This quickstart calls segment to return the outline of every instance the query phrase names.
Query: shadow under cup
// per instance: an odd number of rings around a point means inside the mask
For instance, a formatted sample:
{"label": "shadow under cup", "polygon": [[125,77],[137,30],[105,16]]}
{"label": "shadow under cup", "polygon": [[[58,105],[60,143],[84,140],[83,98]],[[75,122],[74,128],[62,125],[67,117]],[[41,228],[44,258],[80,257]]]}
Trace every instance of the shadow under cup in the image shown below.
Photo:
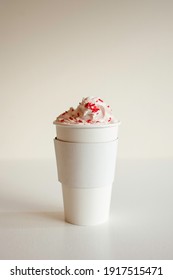
{"label": "shadow under cup", "polygon": [[54,140],[54,142],[57,164],[58,178],[62,185],[63,197],[64,204],[65,220],[70,223],[80,225],[94,225],[102,223],[108,219],[111,199],[112,186],[114,179],[118,139],[118,127],[119,123],[114,124],[97,126],[85,125],[56,125],[57,136]]}

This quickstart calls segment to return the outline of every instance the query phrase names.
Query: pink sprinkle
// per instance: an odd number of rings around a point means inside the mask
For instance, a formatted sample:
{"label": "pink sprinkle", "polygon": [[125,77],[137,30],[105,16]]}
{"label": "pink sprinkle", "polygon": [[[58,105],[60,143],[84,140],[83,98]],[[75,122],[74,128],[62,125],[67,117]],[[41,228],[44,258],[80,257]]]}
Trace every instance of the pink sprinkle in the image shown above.
{"label": "pink sprinkle", "polygon": [[100,110],[94,103],[89,102],[85,104],[85,107],[89,109],[94,113],[95,113]]}
{"label": "pink sprinkle", "polygon": [[110,108],[109,104],[107,107]]}

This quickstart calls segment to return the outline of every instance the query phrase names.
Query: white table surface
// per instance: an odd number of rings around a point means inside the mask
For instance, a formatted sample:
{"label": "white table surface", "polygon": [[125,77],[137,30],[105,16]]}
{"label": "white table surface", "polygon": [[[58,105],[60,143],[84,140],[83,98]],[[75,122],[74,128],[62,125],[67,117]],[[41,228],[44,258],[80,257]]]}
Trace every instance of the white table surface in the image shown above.
{"label": "white table surface", "polygon": [[22,160],[0,161],[0,259],[118,259],[173,259],[173,160],[170,159],[166,160],[118,160],[116,171],[116,179],[113,188],[112,201],[109,222],[98,226],[76,226],[64,222],[62,196],[60,185],[57,180],[56,166],[55,160]]}

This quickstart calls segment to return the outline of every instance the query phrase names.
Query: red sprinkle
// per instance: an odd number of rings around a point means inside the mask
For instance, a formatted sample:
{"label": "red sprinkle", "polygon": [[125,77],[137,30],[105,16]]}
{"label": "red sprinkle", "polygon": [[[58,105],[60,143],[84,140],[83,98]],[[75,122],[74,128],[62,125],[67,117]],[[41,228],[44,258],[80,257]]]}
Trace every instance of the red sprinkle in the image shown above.
{"label": "red sprinkle", "polygon": [[63,119],[61,120],[60,121],[60,122],[64,122],[64,119]]}
{"label": "red sprinkle", "polygon": [[94,103],[89,102],[85,104],[85,107],[91,110],[92,110],[93,113],[95,113],[100,110]]}
{"label": "red sprinkle", "polygon": [[69,117],[70,120],[73,120],[73,117]]}
{"label": "red sprinkle", "polygon": [[90,120],[85,121],[88,123],[89,123],[92,121]]}
{"label": "red sprinkle", "polygon": [[82,120],[78,120],[79,123],[82,123]]}
{"label": "red sprinkle", "polygon": [[101,99],[97,99],[101,102],[103,102],[103,100]]}
{"label": "red sprinkle", "polygon": [[109,123],[111,120],[111,116],[108,120]]}
{"label": "red sprinkle", "polygon": [[110,108],[109,104],[107,107]]}

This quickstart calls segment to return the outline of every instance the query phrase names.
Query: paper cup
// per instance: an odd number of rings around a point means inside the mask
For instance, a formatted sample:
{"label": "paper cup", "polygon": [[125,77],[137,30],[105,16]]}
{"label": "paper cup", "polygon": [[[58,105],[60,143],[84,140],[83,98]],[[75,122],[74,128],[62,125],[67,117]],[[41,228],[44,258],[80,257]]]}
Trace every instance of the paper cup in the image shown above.
{"label": "paper cup", "polygon": [[[80,225],[94,225],[102,223],[108,219],[110,206],[112,186],[114,179],[117,149],[118,140],[116,131],[114,126],[108,127],[109,126],[90,128],[74,128],[79,137],[76,137],[72,127],[60,126],[61,133],[56,135],[62,136],[63,135],[65,140],[56,138],[55,137],[54,142],[57,164],[58,178],[62,185],[65,217],[65,220],[70,223]],[[83,132],[84,130],[85,138],[83,136]],[[77,139],[72,142],[71,139]],[[63,127],[65,132],[63,133]]]}

